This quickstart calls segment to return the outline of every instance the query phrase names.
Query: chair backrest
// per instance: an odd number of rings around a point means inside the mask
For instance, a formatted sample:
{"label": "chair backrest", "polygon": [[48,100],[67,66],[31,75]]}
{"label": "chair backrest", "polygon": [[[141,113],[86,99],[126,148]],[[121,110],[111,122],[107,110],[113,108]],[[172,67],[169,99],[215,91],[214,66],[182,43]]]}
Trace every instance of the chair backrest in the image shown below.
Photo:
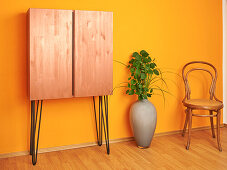
{"label": "chair backrest", "polygon": [[[217,71],[215,67],[211,64],[207,62],[201,61],[193,61],[188,63],[183,67],[182,74],[185,86],[185,96],[184,100],[186,99],[190,99],[191,90],[189,86],[188,79],[188,75],[193,71],[197,71],[199,70],[207,72],[211,75],[212,79],[211,85],[209,90],[210,96],[211,101],[215,96],[214,96],[216,85],[217,75]],[[191,64],[196,64],[207,65],[211,67],[214,71],[215,75],[213,77],[213,74],[208,70],[204,68],[193,68],[189,69],[186,73],[185,71],[186,67],[190,65],[193,65]]]}

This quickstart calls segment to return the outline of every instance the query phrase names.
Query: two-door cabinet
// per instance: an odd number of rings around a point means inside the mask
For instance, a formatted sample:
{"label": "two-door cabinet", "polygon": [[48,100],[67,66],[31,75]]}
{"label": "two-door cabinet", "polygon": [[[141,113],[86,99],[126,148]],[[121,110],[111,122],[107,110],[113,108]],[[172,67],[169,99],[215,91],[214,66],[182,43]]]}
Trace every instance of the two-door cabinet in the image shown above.
{"label": "two-door cabinet", "polygon": [[[102,142],[102,134],[105,130],[105,136],[109,143],[108,122],[108,95],[112,95],[113,85],[113,12],[95,11],[65,10],[51,9],[31,9],[28,10],[28,51],[29,75],[28,77],[29,97],[31,101],[31,128],[30,151],[34,165],[37,160],[37,154],[40,126],[43,100],[50,99],[55,99],[79,97],[89,97],[93,96],[95,115],[96,118],[96,108],[99,108],[99,119],[96,119],[96,125],[98,142],[99,146]],[[95,96],[98,96],[99,106],[95,106]],[[38,133],[37,142],[35,142],[36,130]],[[39,123],[38,122],[38,110],[40,110]],[[108,143],[107,150],[109,154],[109,144]]]}
{"label": "two-door cabinet", "polygon": [[76,97],[99,96],[112,94],[113,84],[113,17],[112,12],[96,11],[63,10],[47,9],[29,9],[28,13],[29,31],[29,48],[29,88],[30,100],[55,99]]}

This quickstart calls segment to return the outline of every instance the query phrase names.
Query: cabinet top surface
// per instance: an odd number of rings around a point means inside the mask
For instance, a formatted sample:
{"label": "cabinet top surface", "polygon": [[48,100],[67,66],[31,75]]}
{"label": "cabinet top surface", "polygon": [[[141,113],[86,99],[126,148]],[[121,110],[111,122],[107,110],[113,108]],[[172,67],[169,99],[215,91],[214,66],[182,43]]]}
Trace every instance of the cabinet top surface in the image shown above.
{"label": "cabinet top surface", "polygon": [[28,12],[32,10],[58,10],[69,11],[73,11],[71,12],[76,11],[88,11],[93,12],[91,11],[96,12],[107,12],[114,13],[111,11],[100,11],[86,10],[78,10],[64,9],[55,9],[41,8],[30,8],[29,7]]}

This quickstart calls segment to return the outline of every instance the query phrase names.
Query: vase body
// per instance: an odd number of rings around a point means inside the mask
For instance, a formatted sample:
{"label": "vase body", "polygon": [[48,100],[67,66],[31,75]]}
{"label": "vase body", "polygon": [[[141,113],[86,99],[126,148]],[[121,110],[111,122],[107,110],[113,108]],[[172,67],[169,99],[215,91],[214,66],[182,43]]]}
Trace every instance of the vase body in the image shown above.
{"label": "vase body", "polygon": [[139,101],[139,100],[132,104],[131,108],[130,109],[130,122],[131,126],[134,136],[136,142],[138,147],[141,148],[147,148],[149,147],[153,137],[156,127],[157,118],[157,114],[155,106],[148,100],[146,99],[144,99]]}

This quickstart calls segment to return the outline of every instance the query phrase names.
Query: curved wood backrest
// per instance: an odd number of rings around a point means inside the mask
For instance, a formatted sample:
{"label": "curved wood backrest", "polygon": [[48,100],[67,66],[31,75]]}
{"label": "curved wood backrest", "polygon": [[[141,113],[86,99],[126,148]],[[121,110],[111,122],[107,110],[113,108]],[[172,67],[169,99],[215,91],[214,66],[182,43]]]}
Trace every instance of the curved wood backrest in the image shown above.
{"label": "curved wood backrest", "polygon": [[[182,74],[185,86],[185,96],[183,100],[184,101],[186,99],[190,99],[191,90],[189,86],[188,79],[189,72],[190,73],[194,71],[198,71],[199,70],[207,72],[211,75],[212,79],[212,80],[209,92],[210,94],[210,99],[211,101],[214,97],[216,99],[214,100],[221,101],[219,100],[215,97],[215,92],[217,76],[217,71],[215,67],[211,64],[207,62],[201,61],[193,61],[188,63],[183,67]],[[187,66],[191,65],[192,64],[201,64],[210,66],[214,71],[215,73],[214,77],[213,75],[209,70],[202,68],[193,68],[188,71],[185,74],[185,70]]]}

